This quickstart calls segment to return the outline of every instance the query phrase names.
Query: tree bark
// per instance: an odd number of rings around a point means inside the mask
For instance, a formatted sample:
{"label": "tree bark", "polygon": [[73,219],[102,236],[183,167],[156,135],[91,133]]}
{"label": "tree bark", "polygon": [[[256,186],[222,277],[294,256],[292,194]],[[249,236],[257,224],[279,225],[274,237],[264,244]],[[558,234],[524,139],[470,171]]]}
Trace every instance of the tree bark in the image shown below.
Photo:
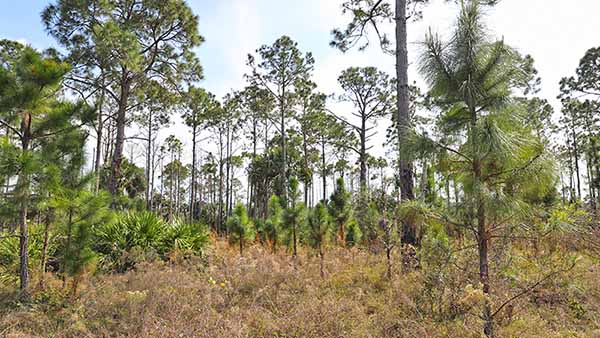
{"label": "tree bark", "polygon": [[401,198],[405,200],[410,200],[414,199],[413,184],[413,173],[412,164],[407,157],[402,151],[402,146],[408,136],[411,127],[410,114],[408,75],[408,59],[407,36],[407,17],[406,12],[407,4],[407,0],[396,0],[396,51],[397,105],[397,126],[399,153],[399,171]]}
{"label": "tree bark", "polygon": [[[19,194],[20,203],[19,218],[20,247],[19,251],[20,259],[20,292],[23,299],[29,298],[29,294],[28,289],[29,285],[28,256],[28,225],[27,221],[29,197],[29,176],[26,170],[23,168],[20,172],[17,183]],[[22,154],[25,155],[29,152],[31,140],[31,114],[23,111],[21,125],[21,140]]]}
{"label": "tree bark", "polygon": [[363,116],[361,124],[360,137],[360,154],[359,158],[360,166],[360,193],[364,195],[367,191],[367,162],[366,139],[366,120],[364,112],[362,115]]}
{"label": "tree bark", "polygon": [[192,129],[192,167],[190,193],[190,204],[189,208],[190,212],[190,216],[189,218],[192,222],[195,218],[195,209],[196,187],[196,173],[197,151],[196,147],[197,147],[196,143],[197,135],[197,126],[194,122]]}
{"label": "tree bark", "polygon": [[281,126],[280,124],[281,131],[282,161],[281,176],[282,186],[282,192],[284,200],[284,206],[289,206],[288,195],[287,164],[286,142],[285,119],[285,99],[286,89],[284,84],[281,89],[280,106],[280,110]]}
{"label": "tree bark", "polygon": [[96,135],[97,135],[96,146],[95,163],[94,172],[96,176],[95,179],[95,191],[96,195],[99,191],[100,187],[100,177],[102,154],[102,141],[104,124],[102,110],[104,102],[104,91],[102,91],[98,112],[97,122],[97,126]]}
{"label": "tree bark", "polygon": [[222,132],[219,135],[219,154],[220,152],[219,159],[219,183],[218,191],[219,189],[218,204],[219,202],[218,210],[217,221],[219,229],[223,230],[223,191],[223,184],[224,184],[223,180],[224,172],[223,154],[224,150],[223,147]]}
{"label": "tree bark", "polygon": [[114,149],[111,168],[111,175],[109,185],[109,190],[114,199],[119,193],[119,183],[121,176],[121,165],[123,154],[125,138],[126,114],[128,99],[129,98],[130,84],[129,79],[127,79],[127,72],[124,71],[121,83],[121,90],[117,113],[116,126],[117,131],[114,145]]}
{"label": "tree bark", "polygon": [[325,147],[325,143],[323,140],[321,143],[321,151],[322,171],[322,179],[323,199],[323,204],[326,205],[327,201],[327,188],[326,190],[327,184],[327,171],[326,164]]}
{"label": "tree bark", "polygon": [[325,277],[324,266],[324,251],[321,245],[319,247],[320,265],[320,274],[322,279],[326,278]]}
{"label": "tree bark", "polygon": [[151,170],[152,162],[151,164],[152,152],[152,110],[150,109],[148,113],[148,118],[147,141],[146,164],[146,206],[147,210],[151,210],[151,200],[152,196],[151,178],[152,168]]}
{"label": "tree bark", "polygon": [[575,127],[573,121],[572,131],[573,153],[574,157],[574,161],[575,173],[577,181],[577,195],[578,199],[581,199],[582,195],[581,194],[581,182],[580,178],[579,157],[579,152],[578,148],[577,137]]}
{"label": "tree bark", "polygon": [[40,278],[40,282],[39,284],[41,289],[45,289],[45,276],[47,268],[47,254],[49,242],[49,237],[50,221],[51,223],[50,217],[51,211],[47,211],[45,220],[44,235],[42,251],[42,255],[40,265],[41,265],[40,270],[41,274]]}

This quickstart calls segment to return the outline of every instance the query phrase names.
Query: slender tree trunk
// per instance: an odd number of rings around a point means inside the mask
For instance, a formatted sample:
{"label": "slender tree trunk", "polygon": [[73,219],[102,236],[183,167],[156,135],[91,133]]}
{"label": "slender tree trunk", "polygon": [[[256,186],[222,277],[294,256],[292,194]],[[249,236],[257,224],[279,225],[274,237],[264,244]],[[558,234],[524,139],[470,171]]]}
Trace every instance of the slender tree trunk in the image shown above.
{"label": "slender tree trunk", "polygon": [[148,122],[147,135],[147,140],[146,163],[146,206],[147,210],[151,210],[151,183],[150,185],[151,179],[152,168],[151,170],[152,163],[151,162],[153,150],[152,149],[152,109],[150,109],[148,113],[148,117],[147,124]]}
{"label": "slender tree trunk", "polygon": [[40,265],[41,265],[40,270],[41,275],[39,284],[41,289],[45,289],[45,276],[47,269],[47,254],[49,242],[49,231],[50,227],[51,219],[50,215],[52,211],[47,211],[45,220],[44,225],[44,234],[42,252],[41,260]]}
{"label": "slender tree trunk", "polygon": [[[256,183],[257,183],[255,178],[253,179],[250,174],[248,178],[248,183],[250,190],[250,195],[248,203],[250,207],[250,214],[253,219],[257,216],[256,204],[257,206],[256,195]],[[253,140],[252,166],[256,165],[257,153],[257,147],[258,137],[257,132],[258,122],[255,117],[253,120],[253,130],[252,134]],[[256,175],[253,176],[256,177]]]}
{"label": "slender tree trunk", "polygon": [[125,138],[126,114],[128,100],[129,96],[130,84],[125,71],[124,70],[121,85],[121,90],[117,113],[116,126],[117,131],[111,168],[111,175],[109,185],[109,190],[112,196],[115,197],[119,194],[119,181],[121,177],[121,165],[122,161]]}
{"label": "slender tree trunk", "polygon": [[[363,117],[361,124],[360,137],[360,154],[359,158],[360,166],[360,193],[366,196],[367,188],[367,162],[366,139],[366,119]],[[362,115],[364,116],[364,112]]]}
{"label": "slender tree trunk", "polygon": [[572,130],[572,137],[573,147],[574,163],[575,173],[577,181],[577,195],[578,199],[582,199],[581,190],[580,170],[579,165],[579,154],[577,138],[575,127],[573,125]]}
{"label": "slender tree trunk", "polygon": [[396,27],[396,51],[397,105],[397,127],[399,151],[399,170],[401,194],[402,199],[409,200],[414,199],[413,186],[413,179],[412,164],[408,158],[407,154],[403,154],[402,147],[406,140],[411,127],[410,114],[410,101],[408,75],[408,64],[407,31],[407,16],[406,12],[407,4],[407,0],[396,0],[396,11],[395,15]]}
{"label": "slender tree trunk", "polygon": [[288,193],[287,162],[287,158],[285,122],[285,101],[286,89],[284,85],[281,90],[280,105],[280,110],[281,126],[280,124],[281,132],[282,161],[281,173],[282,191],[284,201],[284,205],[287,207],[289,204],[288,197]]}
{"label": "slender tree trunk", "polygon": [[[482,173],[482,160],[480,154],[475,150],[473,154],[472,167],[474,196],[473,194],[477,221],[477,234],[479,261],[479,277],[483,288],[483,292],[486,296],[483,309],[484,333],[487,337],[493,337],[493,321],[491,309],[490,294],[489,265],[488,257],[489,253],[489,243],[490,239],[486,221],[486,209],[484,191],[484,183]],[[471,118],[470,124],[469,139],[472,149],[476,149],[476,144],[479,142],[477,135],[477,122],[478,118],[476,110],[474,106],[468,102]]]}
{"label": "slender tree trunk", "polygon": [[[29,288],[28,253],[28,241],[29,239],[27,219],[28,215],[28,207],[30,195],[30,179],[26,169],[20,171],[17,182],[18,196],[20,201],[19,220],[20,246],[19,252],[20,258],[20,292],[23,299],[29,299]],[[23,111],[21,125],[21,146],[22,154],[25,155],[29,152],[31,140],[31,114]]]}
{"label": "slender tree trunk", "polygon": [[233,141],[234,143],[233,136],[233,130],[230,135],[230,139],[228,152],[229,154],[228,159],[229,171],[228,178],[229,176],[228,182],[229,186],[228,191],[229,195],[228,200],[229,200],[228,209],[228,216],[232,215],[234,202],[235,193],[233,187],[233,179],[235,175],[235,168],[232,161],[233,153]]}
{"label": "slender tree trunk", "polygon": [[309,187],[311,182],[310,181],[309,171],[308,152],[308,145],[307,136],[305,132],[302,133],[303,139],[303,151],[304,157],[303,161],[304,167],[304,201],[305,206],[308,206]]}
{"label": "slender tree trunk", "polygon": [[[480,192],[478,192],[476,204],[477,203],[478,240],[479,262],[479,272],[484,294],[489,297],[490,293],[489,268],[488,256],[489,250],[489,235],[486,223],[486,215],[484,199]],[[493,319],[491,313],[491,305],[489,299],[486,299],[484,305],[483,318],[485,323],[484,326],[484,332],[488,338],[493,336]],[[474,172],[475,172],[476,184],[482,184],[481,179],[481,163],[477,158],[473,165]],[[476,187],[479,191],[483,187]]]}
{"label": "slender tree trunk", "polygon": [[100,188],[100,173],[102,166],[101,162],[102,158],[102,141],[104,125],[102,109],[104,102],[104,90],[102,90],[98,111],[96,133],[97,137],[96,144],[96,151],[94,164],[95,182],[95,187],[94,192],[97,194]]}
{"label": "slender tree trunk", "polygon": [[391,248],[390,246],[386,246],[386,253],[387,271],[387,278],[391,280],[392,276],[392,269],[391,252]]}
{"label": "slender tree trunk", "polygon": [[192,166],[190,194],[190,204],[189,208],[190,212],[190,216],[189,218],[192,222],[195,218],[195,209],[196,187],[196,171],[197,151],[196,147],[197,147],[196,143],[197,135],[197,126],[194,122],[192,129]]}
{"label": "slender tree trunk", "polygon": [[230,157],[231,156],[229,152],[231,139],[230,134],[230,129],[227,125],[226,134],[226,144],[225,142],[226,152],[225,158],[226,164],[225,189],[225,215],[228,216],[230,215],[229,205],[230,193],[230,183],[229,185],[230,177],[230,168],[231,164]]}
{"label": "slender tree trunk", "polygon": [[[175,173],[171,172],[171,176],[169,180],[169,222],[173,221],[174,214],[175,198],[175,189],[174,182],[175,178],[174,177]],[[174,152],[171,152],[171,164],[173,164],[175,159]]]}
{"label": "slender tree trunk", "polygon": [[[293,247],[293,257],[294,259],[297,258],[297,237],[296,230],[297,226],[296,223],[297,223],[295,218],[293,221],[292,227]],[[291,201],[292,205],[292,209],[295,209],[295,201],[293,200]]]}
{"label": "slender tree trunk", "polygon": [[[72,237],[73,215],[73,212],[70,208],[68,212],[67,234],[67,238],[66,247],[65,251],[70,254],[71,243]],[[67,274],[65,266],[63,262],[62,274],[63,286],[64,289],[66,286],[66,274]]]}
{"label": "slender tree trunk", "polygon": [[322,171],[322,183],[323,197],[322,199],[324,206],[327,202],[327,188],[326,190],[327,184],[327,173],[326,162],[325,147],[325,143],[323,140],[321,143],[321,151]]}
{"label": "slender tree trunk", "polygon": [[[156,162],[156,151],[152,152],[151,162],[152,166],[151,167],[150,180],[150,184],[149,191],[150,189],[149,208],[148,208],[151,212],[154,208],[154,205],[153,200],[154,196],[153,195],[155,183],[155,173],[158,165]],[[154,150],[156,146],[156,140],[152,140],[153,145],[151,146]]]}
{"label": "slender tree trunk", "polygon": [[319,245],[320,266],[320,274],[322,279],[326,278],[325,277],[324,264],[324,251],[321,245]]}
{"label": "slender tree trunk", "polygon": [[219,205],[218,208],[218,224],[220,229],[223,230],[223,194],[224,186],[223,188],[224,181],[223,183],[224,169],[223,154],[224,150],[223,147],[222,132],[219,135],[219,143],[220,155],[219,164],[219,190],[218,195],[219,193],[218,200]]}

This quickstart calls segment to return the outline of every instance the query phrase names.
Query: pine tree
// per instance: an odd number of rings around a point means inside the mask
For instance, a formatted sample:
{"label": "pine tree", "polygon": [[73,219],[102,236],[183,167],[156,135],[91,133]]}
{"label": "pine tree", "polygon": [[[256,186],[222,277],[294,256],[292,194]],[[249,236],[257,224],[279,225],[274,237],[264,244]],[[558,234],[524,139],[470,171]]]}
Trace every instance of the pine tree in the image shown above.
{"label": "pine tree", "polygon": [[[31,203],[32,177],[43,167],[42,154],[39,145],[57,135],[70,131],[95,118],[93,111],[81,103],[65,103],[57,100],[58,92],[62,78],[71,69],[67,63],[62,62],[52,55],[47,56],[41,54],[30,47],[17,46],[11,58],[0,62],[0,125],[7,127],[18,141],[18,150],[12,154],[17,155],[17,165],[18,179],[14,192],[14,203],[19,206],[20,264],[20,289],[24,298],[28,297],[29,276],[28,249],[28,213]],[[3,43],[0,49],[14,48]]]}
{"label": "pine tree", "polygon": [[227,221],[227,225],[229,234],[229,239],[230,243],[237,243],[239,247],[240,256],[243,256],[243,251],[246,241],[251,241],[254,239],[255,235],[253,227],[251,221],[248,216],[246,209],[242,204],[237,204],[234,209],[232,214]]}
{"label": "pine tree", "polygon": [[[431,87],[430,94],[442,112],[440,119],[446,131],[456,136],[465,136],[457,148],[426,138],[422,145],[428,145],[449,152],[460,167],[465,196],[466,218],[464,222],[474,231],[477,243],[479,262],[479,277],[485,295],[492,294],[490,276],[490,243],[494,233],[504,230],[506,225],[493,220],[519,217],[517,210],[523,210],[524,201],[521,187],[533,184],[548,186],[554,183],[554,172],[543,145],[511,103],[510,98],[518,91],[525,91],[530,88],[531,72],[524,68],[529,66],[522,56],[501,41],[494,41],[489,38],[483,19],[481,4],[478,0],[464,1],[451,41],[443,42],[438,35],[428,34],[425,43],[426,48],[421,59],[420,70]],[[498,312],[492,311],[492,301],[488,298],[483,306],[484,334],[490,337],[494,335],[494,317]]]}
{"label": "pine tree", "polygon": [[[335,189],[330,198],[328,205],[329,212],[334,223],[337,229],[337,239],[340,244],[345,245],[347,237],[346,233],[346,229],[351,216],[350,194],[346,191],[344,179],[341,177],[337,179]],[[353,233],[351,240],[355,243],[356,239]]]}
{"label": "pine tree", "polygon": [[287,36],[282,36],[271,46],[264,45],[256,51],[259,55],[261,60],[257,63],[255,56],[248,55],[248,65],[252,68],[252,72],[248,77],[252,84],[268,91],[276,102],[279,113],[279,127],[282,157],[281,176],[281,188],[284,205],[288,205],[287,189],[289,176],[288,177],[287,132],[289,115],[293,112],[294,96],[297,84],[309,78],[314,66],[314,60],[310,52],[303,56],[298,48],[297,43]]}
{"label": "pine tree", "polygon": [[307,244],[318,251],[320,262],[320,274],[323,279],[325,276],[324,264],[326,247],[330,241],[331,233],[331,228],[330,217],[325,206],[321,203],[318,203],[310,212],[306,224],[306,231],[305,229]]}
{"label": "pine tree", "polygon": [[[114,198],[118,195],[125,140],[125,128],[131,117],[132,108],[140,104],[136,99],[146,91],[151,79],[160,79],[156,84],[170,91],[179,91],[183,81],[191,82],[202,78],[202,70],[197,58],[191,50],[202,43],[203,39],[198,33],[198,18],[184,1],[178,0],[155,1],[145,0],[134,3],[128,0],[104,1],[99,0],[80,2],[58,0],[47,6],[41,16],[46,29],[69,53],[69,58],[75,65],[76,71],[69,74],[69,81],[86,86],[89,90],[100,89],[116,103],[116,135],[114,142],[109,183],[109,190]],[[98,73],[99,67],[104,80],[99,82],[93,74]]]}

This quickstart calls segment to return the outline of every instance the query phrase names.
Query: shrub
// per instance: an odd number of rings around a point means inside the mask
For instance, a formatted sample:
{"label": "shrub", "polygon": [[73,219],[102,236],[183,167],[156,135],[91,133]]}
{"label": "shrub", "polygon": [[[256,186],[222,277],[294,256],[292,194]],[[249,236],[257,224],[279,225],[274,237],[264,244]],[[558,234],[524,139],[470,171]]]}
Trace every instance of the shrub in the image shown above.
{"label": "shrub", "polygon": [[177,221],[173,226],[169,227],[165,239],[165,244],[168,248],[182,251],[196,255],[202,255],[209,241],[209,233],[207,228],[205,225],[198,223],[189,223],[181,221]]}
{"label": "shrub", "polygon": [[239,245],[240,255],[243,255],[244,242],[247,240],[250,241],[254,239],[255,235],[253,227],[251,222],[248,216],[245,208],[242,204],[238,204],[235,208],[233,214],[227,221],[227,225],[230,235],[229,239],[231,243],[238,243]]}
{"label": "shrub", "polygon": [[113,222],[102,225],[95,229],[95,244],[94,249],[102,255],[101,261],[105,267],[121,272],[134,267],[137,260],[136,256],[146,257],[156,255],[164,259],[171,250],[184,250],[194,254],[201,254],[208,243],[208,234],[206,228],[198,224],[189,224],[182,222],[177,222],[173,225],[168,224],[156,214],[147,212],[139,213],[123,213]]}

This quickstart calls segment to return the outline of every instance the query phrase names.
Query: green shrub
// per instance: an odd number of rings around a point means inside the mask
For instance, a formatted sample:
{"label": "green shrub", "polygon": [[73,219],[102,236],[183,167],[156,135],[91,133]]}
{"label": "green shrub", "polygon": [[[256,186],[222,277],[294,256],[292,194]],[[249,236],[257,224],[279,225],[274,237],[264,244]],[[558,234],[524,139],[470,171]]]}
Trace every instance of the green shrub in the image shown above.
{"label": "green shrub", "polygon": [[242,204],[237,204],[233,211],[233,215],[228,218],[227,222],[227,226],[229,234],[230,234],[229,239],[230,243],[234,244],[235,243],[239,244],[240,255],[243,255],[243,250],[245,241],[250,241],[254,240],[255,236],[254,229],[251,221],[248,216],[246,209]]}
{"label": "green shrub", "polygon": [[147,212],[139,213],[124,213],[118,216],[115,222],[105,224],[95,229],[95,244],[94,249],[102,255],[101,261],[105,268],[112,269],[121,272],[125,271],[135,266],[136,261],[145,257],[157,255],[165,260],[168,253],[174,250],[183,250],[195,254],[201,254],[208,242],[208,234],[205,227],[197,224],[189,224],[182,222],[177,222],[172,225],[167,223],[156,214]]}
{"label": "green shrub", "polygon": [[[20,260],[19,253],[20,239],[17,234],[6,234],[2,233],[0,236],[6,236],[0,240],[0,285],[5,286],[11,286],[16,285],[19,277],[19,264]],[[30,224],[29,233],[29,244],[28,248],[29,256],[29,267],[36,269],[40,266],[43,244],[43,226],[35,224]],[[55,241],[53,240],[54,234],[50,234],[48,251],[49,255],[56,250]]]}
{"label": "green shrub", "polygon": [[165,245],[172,250],[178,250],[197,255],[202,255],[209,241],[209,233],[207,228],[205,225],[198,223],[189,223],[181,221],[177,221],[174,225],[170,226],[165,237]]}

